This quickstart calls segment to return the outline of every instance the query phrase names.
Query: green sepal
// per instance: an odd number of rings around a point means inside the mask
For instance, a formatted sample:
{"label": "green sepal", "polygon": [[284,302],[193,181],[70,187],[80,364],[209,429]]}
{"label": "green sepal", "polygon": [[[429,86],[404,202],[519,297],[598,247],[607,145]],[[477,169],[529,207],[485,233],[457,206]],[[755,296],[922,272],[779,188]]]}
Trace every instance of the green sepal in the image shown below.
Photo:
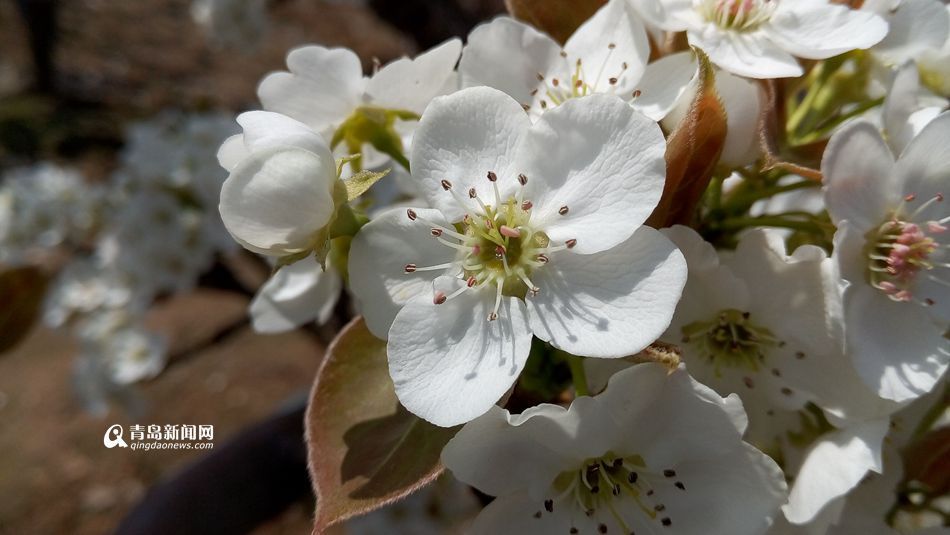
{"label": "green sepal", "polygon": [[361,106],[343,122],[334,133],[331,142],[331,148],[335,148],[341,143],[346,143],[347,150],[356,157],[349,162],[355,171],[360,171],[362,167],[362,159],[360,153],[364,144],[369,144],[381,152],[388,155],[408,171],[409,163],[405,156],[401,138],[395,128],[395,120],[418,120],[419,116],[413,112],[406,110],[394,110],[371,106]]}
{"label": "green sepal", "polygon": [[343,181],[347,191],[347,197],[349,201],[353,201],[363,194],[373,185],[378,181],[390,173],[391,169],[387,169],[379,172],[364,170],[357,172],[350,177]]}

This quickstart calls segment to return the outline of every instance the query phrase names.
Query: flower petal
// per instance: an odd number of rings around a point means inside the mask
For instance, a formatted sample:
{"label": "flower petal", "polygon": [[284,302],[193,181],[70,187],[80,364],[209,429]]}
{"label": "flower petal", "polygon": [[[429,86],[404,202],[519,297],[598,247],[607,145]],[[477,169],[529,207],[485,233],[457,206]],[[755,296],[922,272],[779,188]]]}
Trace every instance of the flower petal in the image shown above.
{"label": "flower petal", "polygon": [[689,30],[687,34],[689,43],[702,49],[716,65],[734,74],[751,78],[772,78],[797,77],[803,75],[803,70],[793,56],[778,46],[763,34],[761,30],[743,33],[722,31],[712,26],[708,26],[701,31]]}
{"label": "flower petal", "polygon": [[259,333],[277,333],[289,331],[309,322],[323,323],[328,319],[339,297],[342,287],[342,279],[331,267],[325,273],[313,255],[307,258],[279,269],[260,289],[250,304],[249,311],[254,330]]}
{"label": "flower petal", "polygon": [[459,39],[452,38],[413,59],[402,58],[387,64],[374,74],[367,84],[366,92],[374,104],[386,108],[412,111],[421,115],[431,100],[441,93],[447,81],[452,76],[463,45]]}
{"label": "flower petal", "polygon": [[597,533],[598,525],[596,519],[587,516],[571,507],[554,507],[553,513],[547,513],[544,509],[544,503],[531,498],[525,491],[497,498],[480,512],[467,532],[473,535],[496,535],[507,534],[534,535],[567,534],[572,527],[577,529],[579,533]]}
{"label": "flower petal", "polygon": [[888,23],[871,11],[853,10],[847,7],[830,3],[826,0],[797,0],[793,2],[779,2],[775,12],[763,30],[769,37],[785,50],[799,57],[814,59],[825,59],[852,50],[869,48],[882,40],[888,32]]}
{"label": "flower petal", "polygon": [[864,232],[879,225],[884,219],[892,202],[896,199],[893,176],[894,162],[891,152],[874,126],[866,121],[857,121],[843,128],[833,135],[825,150],[821,165],[827,206],[833,222],[838,223],[847,219],[856,230]]}
{"label": "flower petal", "polygon": [[873,52],[887,58],[890,62],[898,64],[914,58],[920,53],[930,50],[939,50],[947,40],[950,33],[950,21],[944,4],[937,0],[902,0],[899,6],[887,19],[889,29],[886,37],[874,47]]}
{"label": "flower petal", "polygon": [[882,443],[889,427],[889,418],[885,418],[862,423],[824,435],[810,449],[792,487],[788,504],[783,507],[786,517],[795,524],[809,523],[832,500],[847,493],[859,483],[870,470],[880,473],[883,469],[881,454]]}
{"label": "flower petal", "polygon": [[881,397],[899,402],[915,398],[932,390],[946,371],[950,357],[950,343],[943,335],[943,328],[932,323],[925,308],[913,303],[900,303],[891,300],[881,292],[866,285],[849,287],[845,295],[845,316],[847,321],[849,350],[858,372],[871,388],[876,390]]}
{"label": "flower petal", "polygon": [[419,267],[438,265],[454,261],[456,251],[441,244],[430,235],[431,225],[451,226],[436,209],[414,209],[418,219],[410,221],[405,208],[394,208],[379,215],[361,229],[352,240],[349,253],[348,266],[351,290],[359,302],[361,311],[371,332],[379,338],[386,339],[393,321],[399,311],[407,302],[420,295],[431,296],[432,281],[444,274],[452,274],[450,270],[419,271],[409,274],[405,271],[407,264],[415,264]]}
{"label": "flower petal", "polygon": [[[564,49],[568,56],[568,65],[574,65],[577,60],[581,60],[588,76],[593,76],[597,78],[585,78],[585,82],[593,86],[596,91],[608,91],[628,99],[643,75],[650,53],[650,47],[645,28],[630,5],[627,0],[610,0],[576,30],[566,43]],[[609,83],[612,78],[615,82]]]}
{"label": "flower petal", "polygon": [[564,451],[566,445],[573,440],[573,432],[579,423],[579,417],[561,406],[542,404],[528,409],[520,415],[512,415],[507,410],[494,406],[485,414],[465,425],[443,449],[442,461],[456,478],[494,496],[502,496],[522,491],[528,491],[535,495],[546,490],[559,473],[584,459]]}
{"label": "flower petal", "polygon": [[[684,51],[665,56],[647,65],[643,76],[636,88],[641,92],[631,103],[634,109],[642,113],[651,119],[658,121],[666,117],[681,103],[689,100],[683,98],[688,91],[693,90],[690,94],[694,95],[696,90],[698,69],[698,64],[692,51]],[[672,119],[673,124],[679,119]]]}
{"label": "flower petal", "polygon": [[[467,191],[474,186],[484,199],[492,191],[490,183],[486,177],[489,171],[496,174],[503,199],[507,198],[517,185],[517,172],[513,166],[516,151],[522,137],[530,125],[530,120],[519,104],[503,92],[487,87],[478,87],[461,90],[451,95],[435,98],[422,118],[414,135],[411,156],[412,174],[430,205],[438,209],[452,222],[461,221],[466,212],[478,210],[476,202],[468,198]],[[453,186],[454,192],[445,191],[440,183],[447,179]]]}
{"label": "flower petal", "polygon": [[531,328],[536,336],[563,350],[577,355],[612,358],[634,354],[655,341],[669,325],[675,307],[686,281],[687,267],[682,255],[671,242],[654,229],[642,226],[629,240],[607,251],[591,255],[580,255],[565,251],[552,255],[550,263],[531,275],[541,290],[537,296],[527,298]]}
{"label": "flower petal", "polygon": [[[390,371],[399,400],[409,411],[436,425],[447,427],[467,422],[487,412],[514,383],[524,366],[530,349],[531,335],[527,324],[524,304],[518,297],[503,298],[496,321],[486,320],[494,307],[495,293],[486,288],[467,291],[439,305],[434,304],[431,296],[422,296],[408,303],[397,315],[391,328],[387,346]],[[454,278],[453,283],[465,284]]]}
{"label": "flower petal", "polygon": [[[894,167],[894,176],[892,180],[903,186],[901,195],[914,194],[919,202],[926,201],[939,194],[944,195],[948,194],[948,178],[950,178],[950,143],[946,143],[950,136],[950,112],[944,112],[924,127],[916,137],[910,141]],[[921,215],[937,214],[931,219],[939,219],[948,215],[948,202],[943,202],[926,214]]]}
{"label": "flower petal", "polygon": [[616,96],[593,95],[588,97],[573,99],[545,113],[530,130],[518,154],[516,171],[527,175],[528,183],[523,194],[535,205],[531,215],[532,226],[543,230],[553,242],[560,243],[570,239],[578,240],[574,251],[583,254],[602,252],[628,239],[652,212],[661,196],[665,179],[665,140],[657,124],[634,111]]}
{"label": "flower petal", "polygon": [[292,50],[287,57],[287,64],[290,72],[275,72],[264,78],[258,88],[258,95],[265,109],[278,112],[303,122],[318,132],[325,135],[349,115],[360,104],[365,84],[359,59],[351,50],[340,48],[331,49],[311,45]]}
{"label": "flower petal", "polygon": [[498,17],[490,22],[478,26],[469,34],[467,43],[463,49],[459,67],[463,88],[483,85],[495,88],[505,92],[521,104],[528,105],[533,101],[532,91],[539,86],[537,74],[559,76],[566,70],[566,60],[560,56],[561,48],[553,39],[530,26],[508,17]]}
{"label": "flower petal", "polygon": [[234,238],[248,249],[261,254],[281,256],[305,250],[313,246],[314,234],[328,224],[333,212],[332,189],[337,176],[332,156],[326,148],[323,153],[315,153],[304,149],[275,147],[254,152],[238,165],[223,184],[219,208],[224,225]]}

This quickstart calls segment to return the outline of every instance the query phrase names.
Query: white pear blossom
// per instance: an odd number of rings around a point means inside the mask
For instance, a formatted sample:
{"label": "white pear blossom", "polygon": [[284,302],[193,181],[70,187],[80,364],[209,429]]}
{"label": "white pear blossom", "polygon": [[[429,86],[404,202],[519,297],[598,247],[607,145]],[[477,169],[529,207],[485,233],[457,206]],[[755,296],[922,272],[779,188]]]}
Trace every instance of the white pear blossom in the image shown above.
{"label": "white pear blossom", "polygon": [[222,188],[219,208],[224,225],[238,243],[251,251],[268,256],[282,256],[300,253],[318,246],[322,232],[331,221],[335,210],[333,195],[337,180],[337,170],[333,156],[322,137],[306,125],[289,117],[273,112],[255,111],[242,114],[237,118],[245,132],[227,139],[218,152],[219,163],[230,173]]}
{"label": "white pear blossom", "polygon": [[944,195],[950,176],[950,113],[944,113],[924,127],[895,160],[877,129],[868,122],[855,122],[833,135],[822,160],[826,202],[833,222],[837,225],[834,256],[844,282],[844,316],[847,328],[847,347],[863,379],[884,398],[900,401],[911,399],[930,391],[946,370],[950,356],[950,343],[945,336],[950,315],[950,278],[948,274],[948,224],[950,217]]}
{"label": "white pear blossom", "polygon": [[[783,241],[776,231],[752,230],[743,235],[734,254],[722,258],[693,230],[679,226],[664,231],[684,253],[689,267],[689,279],[671,325],[663,340],[679,345],[688,371],[698,380],[722,394],[739,394],[750,418],[746,440],[781,459],[787,474],[797,476],[785,512],[796,524],[810,521],[828,502],[856,485],[868,470],[880,471],[880,450],[890,414],[899,406],[882,401],[865,385],[842,350],[840,319],[832,262],[820,248],[805,245],[787,257]],[[839,430],[827,429],[826,416],[809,410],[809,404],[820,407]]]}
{"label": "white pear blossom", "polygon": [[304,123],[329,140],[337,128],[361,107],[365,106],[410,112],[420,116],[431,99],[444,92],[454,81],[454,71],[461,49],[461,42],[457,39],[451,39],[413,59],[402,58],[385,65],[369,77],[365,77],[358,56],[348,49],[323,47],[314,45],[297,48],[287,55],[288,72],[277,72],[269,75],[259,84],[258,95],[265,110],[281,113]]}
{"label": "white pear blossom", "polygon": [[666,18],[663,25],[666,30],[686,31],[689,43],[702,49],[718,66],[735,74],[753,78],[777,78],[802,76],[803,70],[795,58],[823,59],[856,49],[864,49],[879,43],[888,32],[887,22],[873,12],[852,10],[847,7],[824,0],[660,0]]}
{"label": "white pear blossom", "polygon": [[342,289],[342,279],[332,264],[328,264],[325,272],[313,255],[299,261],[281,268],[260,288],[250,304],[249,311],[254,331],[261,333],[276,333],[289,331],[306,323],[316,321],[320,325],[329,319],[338,300]]}
{"label": "white pear blossom", "polygon": [[528,25],[507,17],[499,17],[474,29],[470,34],[459,64],[459,71],[463,87],[486,85],[503,91],[522,104],[535,120],[547,109],[574,98],[595,93],[607,93],[630,101],[637,90],[636,104],[648,109],[659,108],[659,116],[649,115],[657,120],[672,106],[673,94],[679,87],[658,84],[650,86],[648,90],[639,86],[650,54],[649,42],[640,18],[626,0],[611,0],[575,31],[562,48],[554,39]]}
{"label": "white pear blossom", "polygon": [[475,519],[471,534],[616,534],[645,533],[750,535],[764,533],[785,497],[785,481],[773,460],[741,440],[746,419],[736,395],[724,398],[690,378],[682,369],[672,372],[657,364],[642,364],[616,374],[602,395],[576,398],[569,408],[545,404],[530,408],[518,416],[495,406],[485,415],[467,424],[445,447],[441,459],[457,478],[497,498]]}
{"label": "white pear blossom", "polygon": [[[928,89],[946,98],[950,98],[950,37],[948,37],[941,46],[923,49],[915,58],[921,75],[921,80]],[[945,16],[950,26],[950,5],[944,5],[945,11]]]}
{"label": "white pear blossom", "polygon": [[527,357],[532,334],[563,350],[583,356],[614,357],[635,353],[654,341],[666,328],[685,280],[685,261],[673,245],[655,230],[641,226],[657,204],[663,189],[665,143],[657,125],[631,109],[619,98],[600,94],[572,100],[548,112],[534,124],[516,101],[496,89],[470,88],[432,102],[416,133],[412,154],[412,172],[432,209],[392,210],[370,222],[353,240],[349,261],[350,280],[372,333],[388,340],[389,367],[401,402],[412,412],[439,425],[449,426],[468,421],[489,409],[515,381]]}

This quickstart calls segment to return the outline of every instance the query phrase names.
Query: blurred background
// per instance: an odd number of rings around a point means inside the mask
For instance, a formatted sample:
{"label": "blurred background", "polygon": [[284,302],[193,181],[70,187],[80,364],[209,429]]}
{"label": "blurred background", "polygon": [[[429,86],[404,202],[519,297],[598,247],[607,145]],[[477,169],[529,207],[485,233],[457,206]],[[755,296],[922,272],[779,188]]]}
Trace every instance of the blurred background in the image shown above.
{"label": "blurred background", "polygon": [[[375,63],[413,54],[453,36],[463,36],[475,25],[505,10],[501,0],[7,0],[0,5],[0,349],[0,533],[309,533],[313,508],[302,439],[302,410],[326,343],[339,327],[348,303],[330,324],[277,335],[256,335],[249,327],[246,307],[270,270],[265,263],[235,246],[219,224],[216,193],[226,175],[216,165],[217,145],[236,131],[235,114],[257,108],[256,85],[267,72],[283,69],[287,50],[308,42],[354,49],[368,73]],[[474,497],[445,480],[437,493],[422,493],[386,512],[339,528],[340,533],[443,533],[475,511]],[[213,424],[215,448],[209,451],[135,451],[104,448],[103,435],[111,424]]]}

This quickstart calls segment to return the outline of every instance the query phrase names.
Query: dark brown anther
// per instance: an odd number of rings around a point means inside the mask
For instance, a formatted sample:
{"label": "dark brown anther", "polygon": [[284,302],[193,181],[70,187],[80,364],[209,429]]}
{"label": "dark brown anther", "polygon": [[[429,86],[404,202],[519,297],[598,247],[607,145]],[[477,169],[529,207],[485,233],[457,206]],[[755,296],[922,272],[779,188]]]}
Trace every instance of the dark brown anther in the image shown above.
{"label": "dark brown anther", "polygon": [[549,262],[549,257],[542,253],[537,256],[537,261],[543,264],[545,264]]}
{"label": "dark brown anther", "polygon": [[608,45],[608,49],[612,50],[616,48],[616,44],[614,43],[609,43]]}
{"label": "dark brown anther", "polygon": [[522,202],[521,209],[526,212],[532,209],[534,204],[530,201],[526,200]]}
{"label": "dark brown anther", "polygon": [[442,186],[444,190],[449,191],[452,187],[452,183],[445,179],[441,179],[441,186]]}
{"label": "dark brown anther", "polygon": [[506,250],[503,246],[499,245],[498,244],[495,248],[495,257],[499,259],[500,259],[505,256],[506,252]]}
{"label": "dark brown anther", "polygon": [[558,213],[563,216],[564,215],[566,215],[569,211],[569,207],[565,205],[559,208]]}
{"label": "dark brown anther", "polygon": [[412,209],[407,209],[407,215],[408,217],[411,221],[415,221],[417,218],[417,213]]}
{"label": "dark brown anther", "polygon": [[437,305],[440,305],[446,302],[447,298],[446,294],[445,293],[441,291],[437,291],[434,295],[433,299],[433,303]]}
{"label": "dark brown anther", "polygon": [[407,273],[411,273],[415,272],[417,268],[416,264],[412,263],[408,264],[407,263],[404,269],[406,274]]}
{"label": "dark brown anther", "polygon": [[568,249],[571,249],[575,247],[577,243],[577,239],[570,239],[565,242],[565,243]]}
{"label": "dark brown anther", "polygon": [[525,186],[527,184],[528,180],[527,176],[523,173],[518,175],[518,181],[521,186]]}
{"label": "dark brown anther", "polygon": [[436,228],[431,228],[430,230],[430,234],[434,237],[440,237],[443,233],[444,232],[440,229]]}
{"label": "dark brown anther", "polygon": [[544,502],[545,511],[546,509],[549,513],[553,513],[553,500],[547,498]]}
{"label": "dark brown anther", "polygon": [[610,77],[608,81],[610,85],[616,85],[618,82],[618,78],[614,77]]}
{"label": "dark brown anther", "polygon": [[668,478],[676,476],[676,472],[672,469],[666,469],[664,470],[663,471],[663,475]]}
{"label": "dark brown anther", "polygon": [[469,189],[468,193],[469,197],[473,199],[477,197],[477,193],[475,188],[473,187]]}
{"label": "dark brown anther", "polygon": [[467,280],[467,285],[469,288],[473,287],[477,284],[477,280],[474,276],[470,276]]}
{"label": "dark brown anther", "polygon": [[495,182],[497,181],[497,176],[495,172],[491,171],[490,170],[487,174],[488,181]]}
{"label": "dark brown anther", "polygon": [[642,94],[641,90],[638,89],[632,92],[632,98],[638,98]]}

